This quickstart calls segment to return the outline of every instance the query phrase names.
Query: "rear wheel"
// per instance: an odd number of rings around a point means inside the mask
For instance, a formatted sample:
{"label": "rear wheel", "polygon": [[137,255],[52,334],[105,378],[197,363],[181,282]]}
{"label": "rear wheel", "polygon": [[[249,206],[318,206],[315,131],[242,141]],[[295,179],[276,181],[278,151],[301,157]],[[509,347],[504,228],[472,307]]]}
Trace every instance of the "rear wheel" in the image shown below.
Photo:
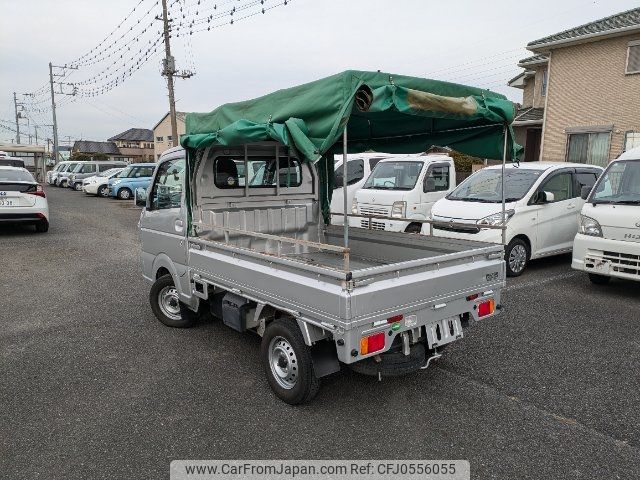
{"label": "rear wheel", "polygon": [[590,281],[594,284],[599,285],[606,285],[610,282],[611,278],[607,276],[595,274],[590,273],[589,276]]}
{"label": "rear wheel", "polygon": [[178,328],[184,328],[192,326],[196,320],[197,314],[193,312],[185,305],[180,302],[178,292],[175,286],[171,275],[167,274],[157,279],[152,286],[149,295],[149,299],[151,307],[157,319],[165,325]]}
{"label": "rear wheel", "polygon": [[36,232],[41,233],[45,233],[48,231],[49,227],[49,222],[45,219],[43,219],[36,223],[35,226]]}
{"label": "rear wheel", "polygon": [[108,186],[104,185],[102,186],[100,186],[97,191],[97,195],[101,197],[108,197],[109,195]]}
{"label": "rear wheel", "polygon": [[280,399],[289,404],[294,405],[305,403],[314,398],[319,389],[319,381],[314,372],[310,350],[304,341],[298,325],[293,319],[287,318],[273,320],[267,327],[261,343],[261,358],[266,376],[271,389]]}
{"label": "rear wheel", "polygon": [[529,252],[529,248],[525,241],[519,238],[514,238],[507,246],[505,250],[505,257],[507,273],[507,276],[512,277],[520,276],[528,264],[530,254]]}
{"label": "rear wheel", "polygon": [[125,187],[120,189],[117,194],[117,197],[122,200],[127,200],[131,198],[132,194],[131,190]]}

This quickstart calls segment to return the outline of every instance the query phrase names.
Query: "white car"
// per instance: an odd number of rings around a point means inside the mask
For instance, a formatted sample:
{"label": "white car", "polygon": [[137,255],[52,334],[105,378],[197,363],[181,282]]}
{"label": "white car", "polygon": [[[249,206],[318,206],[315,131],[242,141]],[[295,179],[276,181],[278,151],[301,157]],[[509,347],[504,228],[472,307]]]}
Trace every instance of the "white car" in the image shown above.
{"label": "white car", "polygon": [[85,178],[83,181],[82,189],[86,194],[93,195],[97,195],[103,197],[109,197],[108,186],[108,181],[121,172],[125,168],[112,168],[91,177]]}
{"label": "white car", "polygon": [[37,182],[29,171],[23,168],[0,166],[0,223],[26,223],[35,225],[36,231],[41,233],[49,231],[49,213],[48,204],[45,193],[41,185]]}
{"label": "white car", "polygon": [[[378,230],[413,233],[420,233],[422,225],[419,221],[428,219],[433,204],[453,190],[456,184],[456,176],[453,158],[445,154],[434,153],[425,155],[394,157],[380,160],[363,186],[355,193],[351,207],[353,214],[369,215],[373,218],[350,217],[349,226]],[[398,220],[375,218],[375,215],[398,218]],[[399,220],[402,218],[416,221]]]}
{"label": "white car", "polygon": [[[506,209],[506,238],[505,257],[508,276],[521,275],[530,260],[570,252],[578,229],[578,216],[584,202],[580,194],[583,186],[593,187],[603,170],[600,166],[562,162],[529,162],[507,165],[505,173]],[[436,221],[455,224],[450,227],[444,224],[434,225],[433,235],[454,238],[461,238],[502,244],[502,230],[482,228],[483,225],[502,226],[502,166],[491,166],[478,171],[463,182],[452,192],[433,206],[431,218]],[[429,225],[424,225],[422,233],[429,233]]]}
{"label": "white car", "polygon": [[[380,160],[388,158],[401,156],[387,153],[376,153],[352,154],[348,155],[347,164],[347,208],[350,209],[352,204],[354,195],[364,184],[371,172]],[[336,155],[334,166],[334,187],[331,204],[331,212],[342,214],[344,213],[343,185],[343,159],[341,155]],[[335,225],[343,225],[344,221],[344,217],[340,215],[332,215],[331,223]]]}
{"label": "white car", "polygon": [[581,211],[579,231],[574,240],[572,268],[588,273],[591,281],[596,284],[607,284],[612,277],[640,281],[640,147],[626,152],[610,164],[591,192],[582,191],[586,202]]}
{"label": "white car", "polygon": [[58,174],[66,169],[68,164],[73,163],[69,161],[62,161],[57,163],[53,169],[47,172],[46,177],[46,181],[49,185],[53,185],[58,176]]}

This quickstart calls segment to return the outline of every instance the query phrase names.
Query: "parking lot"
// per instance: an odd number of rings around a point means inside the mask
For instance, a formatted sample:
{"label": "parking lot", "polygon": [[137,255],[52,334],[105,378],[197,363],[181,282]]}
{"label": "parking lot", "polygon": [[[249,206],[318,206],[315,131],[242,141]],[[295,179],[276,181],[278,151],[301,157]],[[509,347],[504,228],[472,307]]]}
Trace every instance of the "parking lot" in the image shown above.
{"label": "parking lot", "polygon": [[0,470],[10,478],[167,478],[169,462],[174,459],[228,458],[232,459],[343,458],[469,459],[473,478],[622,478],[635,478],[640,468],[640,301],[637,284],[615,281],[606,287],[593,287],[585,275],[571,270],[569,256],[534,262],[521,278],[507,281],[503,314],[476,325],[432,367],[415,375],[380,382],[345,370],[325,380],[323,389],[313,403],[294,408],[278,400],[269,389],[258,359],[259,337],[238,333],[215,322],[184,330],[165,328],[152,316],[147,297],[149,289],[140,275],[137,227],[139,211],[132,203],[94,198],[75,192],[47,187],[52,223],[48,234],[34,234],[30,227],[4,227],[0,232],[1,329],[0,334]]}

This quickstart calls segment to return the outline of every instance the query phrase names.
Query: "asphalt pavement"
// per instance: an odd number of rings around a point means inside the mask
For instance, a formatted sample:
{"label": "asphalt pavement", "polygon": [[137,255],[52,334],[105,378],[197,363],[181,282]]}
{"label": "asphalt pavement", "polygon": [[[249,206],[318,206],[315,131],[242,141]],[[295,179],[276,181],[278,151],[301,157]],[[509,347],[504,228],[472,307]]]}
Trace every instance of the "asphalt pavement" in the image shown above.
{"label": "asphalt pavement", "polygon": [[81,193],[47,187],[52,223],[47,234],[37,234],[27,227],[0,227],[0,477],[11,479],[168,479],[169,461],[178,459],[469,459],[473,479],[640,479],[640,284],[616,281],[605,287],[592,286],[585,275],[571,270],[568,255],[533,263],[523,277],[508,281],[502,314],[472,326],[463,340],[451,346],[433,368],[406,377],[377,381],[345,370],[325,380],[314,403],[293,408],[281,402],[270,391],[258,359],[258,336],[238,333],[215,321],[185,330],[166,328],[153,317],[140,271],[137,226],[139,211],[132,203],[89,197]]}

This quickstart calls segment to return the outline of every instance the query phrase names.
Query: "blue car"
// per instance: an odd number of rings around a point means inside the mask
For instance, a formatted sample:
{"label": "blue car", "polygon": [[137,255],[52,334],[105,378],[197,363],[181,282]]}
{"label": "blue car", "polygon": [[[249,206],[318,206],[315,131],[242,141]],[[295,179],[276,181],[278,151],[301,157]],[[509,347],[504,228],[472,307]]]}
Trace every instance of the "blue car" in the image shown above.
{"label": "blue car", "polygon": [[109,180],[108,186],[109,190],[109,196],[121,199],[132,199],[134,193],[137,188],[142,188],[146,189],[150,184],[156,164],[154,163],[136,163],[130,165],[117,175]]}

